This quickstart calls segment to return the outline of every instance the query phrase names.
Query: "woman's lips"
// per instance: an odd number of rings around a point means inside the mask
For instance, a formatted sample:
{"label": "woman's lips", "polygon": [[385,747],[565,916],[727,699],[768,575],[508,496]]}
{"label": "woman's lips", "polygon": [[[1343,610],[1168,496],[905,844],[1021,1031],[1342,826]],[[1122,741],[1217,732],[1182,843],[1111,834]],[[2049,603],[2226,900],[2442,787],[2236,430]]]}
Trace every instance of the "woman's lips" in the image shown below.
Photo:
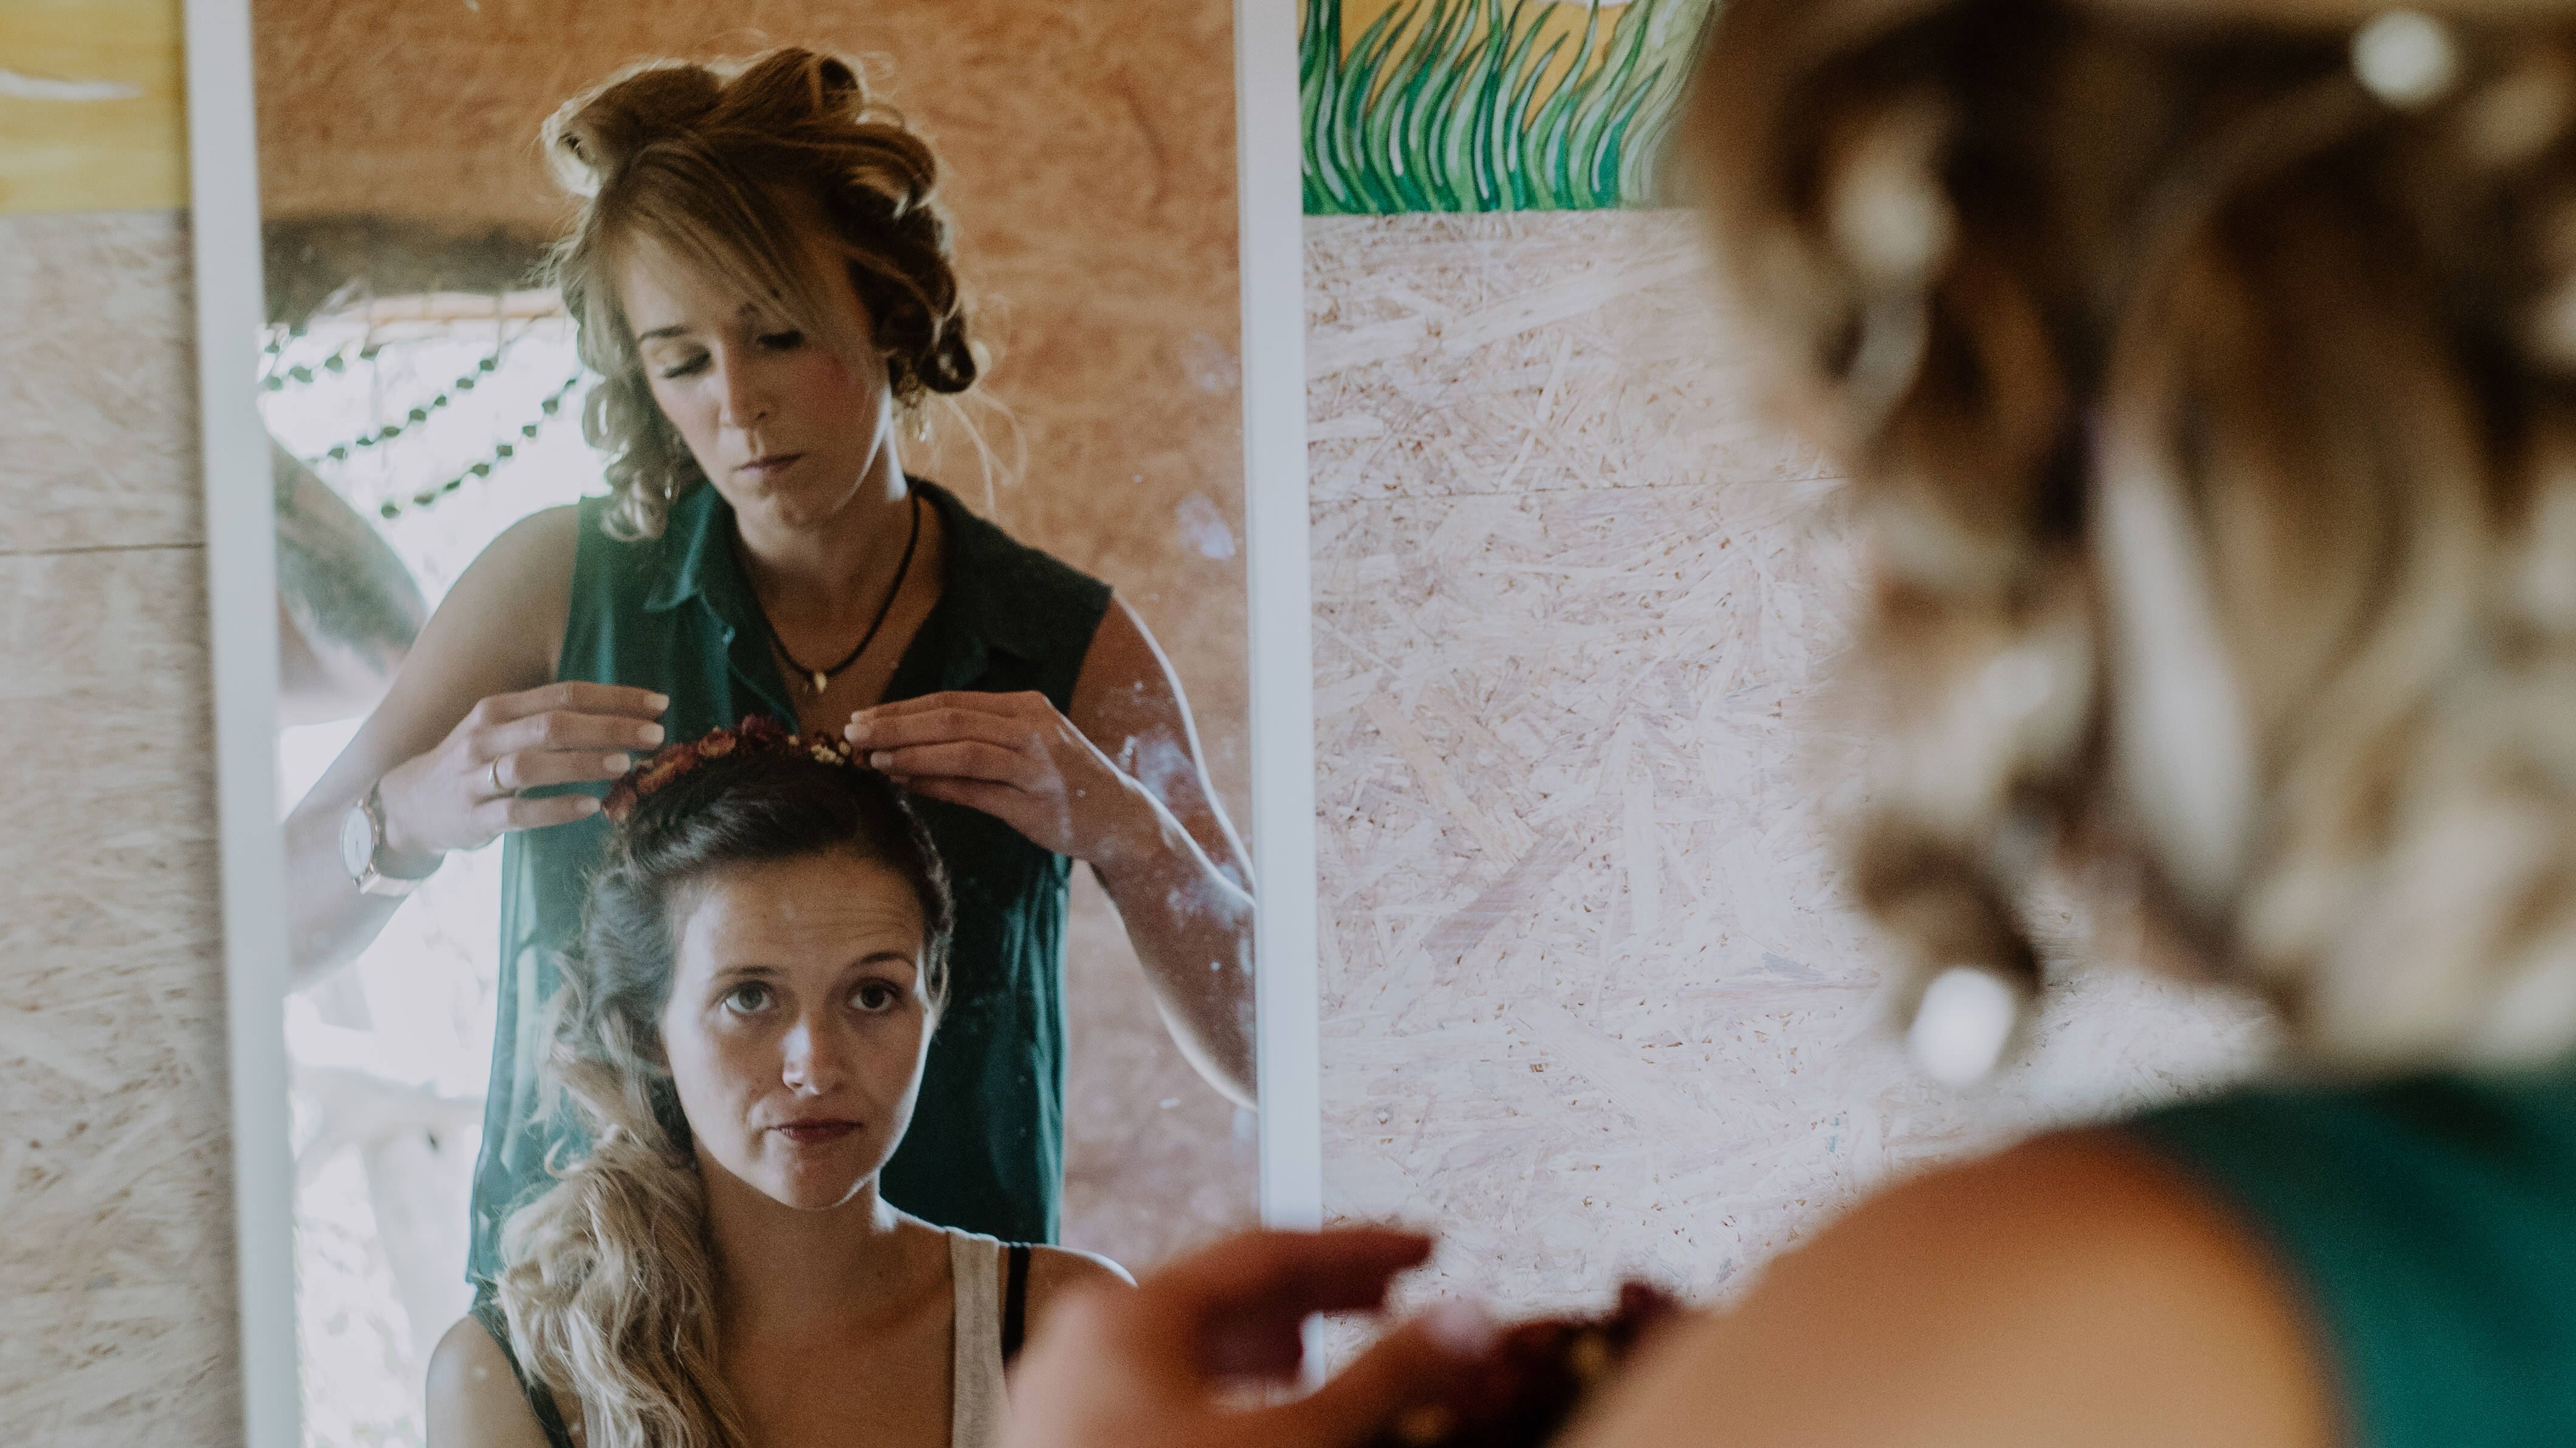
{"label": "woman's lips", "polygon": [[836,1141],[858,1130],[861,1124],[854,1121],[833,1119],[804,1121],[785,1124],[770,1128],[799,1145],[820,1145]]}
{"label": "woman's lips", "polygon": [[774,477],[801,459],[802,454],[776,454],[753,459],[737,469],[742,473],[762,478]]}

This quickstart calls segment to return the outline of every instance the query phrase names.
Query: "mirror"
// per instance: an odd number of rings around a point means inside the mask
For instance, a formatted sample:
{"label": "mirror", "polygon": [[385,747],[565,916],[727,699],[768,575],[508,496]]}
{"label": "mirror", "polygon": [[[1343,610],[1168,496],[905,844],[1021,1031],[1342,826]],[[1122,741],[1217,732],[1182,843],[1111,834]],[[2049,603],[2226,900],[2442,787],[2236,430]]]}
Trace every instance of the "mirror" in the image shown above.
{"label": "mirror", "polygon": [[[233,931],[237,1054],[282,1035],[293,1180],[292,1283],[245,1282],[252,1333],[290,1290],[305,1442],[433,1442],[432,1360],[512,1362],[538,1329],[709,1331],[724,1369],[697,1410],[770,1422],[760,1374],[791,1370],[714,1326],[714,1312],[831,1272],[930,1290],[939,1331],[861,1345],[908,1366],[925,1435],[990,1410],[1009,1339],[1052,1292],[1313,1198],[1313,1184],[1261,1174],[1274,1131],[1254,1088],[1313,1050],[1253,1004],[1312,961],[1271,959],[1269,901],[1312,904],[1301,758],[1254,746],[1253,687],[1305,718],[1302,493],[1272,547],[1270,597],[1298,603],[1295,649],[1252,648],[1246,417],[1296,415],[1294,351],[1245,366],[1250,298],[1295,322],[1294,240],[1246,284],[1229,8],[783,3],[743,10],[251,0],[259,239],[226,275],[218,207],[201,198],[201,289],[262,285],[255,398],[268,458],[209,457],[210,497],[257,473],[275,502],[273,773],[226,765],[226,808],[281,821],[282,899]],[[608,1199],[660,1202],[697,1245],[654,1259],[685,1300],[591,1304],[501,1286],[656,1249],[651,1222],[596,1228]],[[218,63],[195,53],[200,180],[221,172]],[[585,1410],[579,1384],[521,1395],[549,1435]],[[241,980],[283,980],[272,1023],[243,1022]],[[1257,774],[1290,809],[1248,836]],[[210,396],[250,381],[210,345]],[[1293,88],[1293,29],[1278,29],[1279,81]],[[246,1278],[268,1223],[244,1219]]]}

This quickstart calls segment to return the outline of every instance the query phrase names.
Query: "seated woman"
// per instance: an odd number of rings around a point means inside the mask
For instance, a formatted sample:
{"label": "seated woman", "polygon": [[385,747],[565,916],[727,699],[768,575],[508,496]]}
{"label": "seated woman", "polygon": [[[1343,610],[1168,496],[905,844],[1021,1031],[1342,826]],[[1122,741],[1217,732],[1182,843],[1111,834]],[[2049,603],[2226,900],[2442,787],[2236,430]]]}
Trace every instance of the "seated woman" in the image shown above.
{"label": "seated woman", "polygon": [[1019,1246],[921,1221],[882,1200],[878,1175],[908,1128],[943,1001],[954,913],[944,872],[927,832],[883,777],[853,762],[847,743],[756,720],[660,751],[616,786],[605,807],[616,825],[588,901],[581,946],[564,961],[546,1076],[580,1113],[590,1144],[506,1224],[496,1295],[440,1342],[428,1377],[429,1442],[436,1448],[669,1448],[757,1443],[984,1446],[1000,1430],[1003,1368],[1023,1329],[1069,1286],[1125,1282],[1116,1265],[1072,1250]]}

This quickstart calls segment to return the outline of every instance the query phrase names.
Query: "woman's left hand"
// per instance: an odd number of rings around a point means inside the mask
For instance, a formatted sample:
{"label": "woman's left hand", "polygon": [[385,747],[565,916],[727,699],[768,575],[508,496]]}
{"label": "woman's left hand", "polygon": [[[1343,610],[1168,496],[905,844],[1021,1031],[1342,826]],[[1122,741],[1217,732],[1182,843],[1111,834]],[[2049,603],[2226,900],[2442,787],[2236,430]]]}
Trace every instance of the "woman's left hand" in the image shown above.
{"label": "woman's left hand", "polygon": [[1042,694],[948,691],[875,706],[855,712],[844,733],[857,757],[915,794],[974,808],[998,818],[1043,848],[1099,865],[1156,828],[1158,808],[1142,787],[1113,763]]}

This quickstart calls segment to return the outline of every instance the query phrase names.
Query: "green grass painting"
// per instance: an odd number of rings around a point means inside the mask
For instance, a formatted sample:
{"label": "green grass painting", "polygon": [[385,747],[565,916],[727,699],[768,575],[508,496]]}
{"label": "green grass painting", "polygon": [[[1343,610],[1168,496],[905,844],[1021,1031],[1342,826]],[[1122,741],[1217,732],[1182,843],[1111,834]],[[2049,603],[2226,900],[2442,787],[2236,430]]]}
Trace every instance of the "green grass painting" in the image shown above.
{"label": "green grass painting", "polygon": [[[1304,204],[1308,215],[1599,209],[1657,204],[1662,154],[1710,0],[1394,0],[1303,0],[1300,67],[1304,134]],[[1376,11],[1346,42],[1345,14],[1356,20]]]}

